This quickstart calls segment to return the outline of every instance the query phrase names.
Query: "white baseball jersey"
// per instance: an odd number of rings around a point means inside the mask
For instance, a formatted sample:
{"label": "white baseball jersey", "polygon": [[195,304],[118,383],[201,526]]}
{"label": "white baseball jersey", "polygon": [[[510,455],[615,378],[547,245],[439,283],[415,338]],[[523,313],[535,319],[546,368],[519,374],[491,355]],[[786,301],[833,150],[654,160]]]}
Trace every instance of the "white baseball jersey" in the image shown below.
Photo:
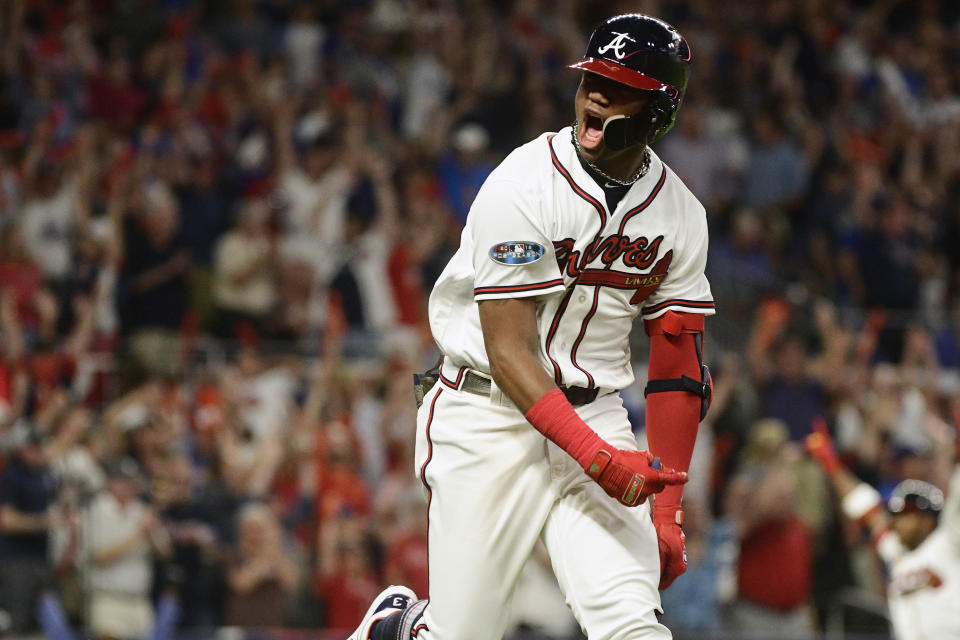
{"label": "white baseball jersey", "polygon": [[[477,303],[486,299],[537,296],[541,362],[560,384],[612,391],[632,384],[628,335],[638,313],[652,319],[672,309],[708,314],[714,309],[704,271],[707,248],[705,210],[658,157],[652,156],[648,173],[631,187],[611,212],[603,190],[579,163],[569,129],[540,137],[516,150],[487,178],[471,208],[459,249],[435,284],[430,300],[430,327],[445,356],[440,382],[425,396],[418,417],[416,466],[428,494],[430,598],[417,634],[419,640],[462,638],[497,640],[502,636],[513,586],[537,539],[545,543],[559,584],[577,620],[591,639],[668,640],[671,633],[658,621],[660,568],[657,540],[647,504],[631,509],[612,500],[584,473],[577,462],[533,428],[512,402],[492,386],[488,396],[464,388],[465,367],[489,374]],[[619,449],[638,448],[619,394],[610,392],[575,410],[603,439]]]}
{"label": "white baseball jersey", "polygon": [[444,354],[457,365],[489,373],[476,302],[488,299],[536,296],[543,302],[538,315],[542,362],[560,385],[622,390],[633,382],[628,337],[636,315],[652,320],[671,309],[710,315],[715,311],[705,271],[708,234],[704,208],[675,175],[652,151],[649,171],[631,187],[612,212],[608,210],[603,190],[579,163],[569,127],[555,134],[546,134],[516,149],[489,176],[471,207],[459,249],[441,275],[430,297],[429,316],[433,335]]}
{"label": "white baseball jersey", "polygon": [[881,544],[880,551],[890,570],[890,581],[888,587],[888,601],[893,629],[897,640],[960,640],[960,466],[954,473],[948,491],[948,497],[937,528],[921,545],[909,552],[897,542]]}

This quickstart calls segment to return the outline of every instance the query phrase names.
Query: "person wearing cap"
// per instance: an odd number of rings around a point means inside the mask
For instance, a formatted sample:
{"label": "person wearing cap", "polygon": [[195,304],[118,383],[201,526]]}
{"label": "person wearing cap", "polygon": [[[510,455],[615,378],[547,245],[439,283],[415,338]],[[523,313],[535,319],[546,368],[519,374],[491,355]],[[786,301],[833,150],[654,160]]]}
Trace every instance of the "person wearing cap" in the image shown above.
{"label": "person wearing cap", "polygon": [[[672,633],[659,621],[660,593],[686,570],[681,499],[697,431],[710,402],[710,376],[703,363],[703,329],[715,307],[706,275],[707,211],[650,147],[672,128],[688,82],[691,48],[677,29],[650,15],[624,14],[606,20],[592,33],[583,58],[570,66],[581,73],[570,126],[544,134],[514,150],[485,180],[469,210],[459,249],[446,266],[429,297],[431,333],[444,356],[437,369],[417,378],[418,420],[415,469],[427,495],[429,585],[421,600],[406,586],[389,586],[374,601],[350,640],[498,640],[505,632],[506,615],[520,572],[538,539],[545,545],[565,600],[590,640],[668,639]],[[650,341],[645,425],[649,451],[641,451],[619,392],[635,383],[628,336],[640,318]]]}
{"label": "person wearing cap", "polygon": [[132,640],[144,638],[154,627],[154,609],[150,598],[153,579],[153,556],[168,557],[172,554],[171,541],[156,514],[140,498],[142,479],[137,463],[133,459],[125,458],[109,466],[107,488],[94,498],[84,519],[83,537],[88,569],[88,627],[94,639]]}
{"label": "person wearing cap", "polygon": [[897,484],[885,504],[879,492],[844,467],[837,454],[825,422],[817,421],[805,444],[808,452],[824,469],[840,500],[840,509],[845,516],[870,533],[876,552],[887,568],[887,599],[891,624],[896,640],[960,640],[960,616],[956,612],[960,601],[960,423],[958,423],[956,465],[948,486],[947,496],[936,486],[918,479],[907,479]]}

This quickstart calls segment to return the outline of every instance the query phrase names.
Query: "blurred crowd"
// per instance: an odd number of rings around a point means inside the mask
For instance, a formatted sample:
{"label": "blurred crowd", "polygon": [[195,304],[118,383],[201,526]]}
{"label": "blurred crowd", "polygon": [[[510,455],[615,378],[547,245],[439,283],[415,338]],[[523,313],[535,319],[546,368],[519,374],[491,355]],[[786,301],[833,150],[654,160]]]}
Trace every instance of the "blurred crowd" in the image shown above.
{"label": "blurred crowd", "polygon": [[[13,0],[0,4],[0,561],[0,627],[64,638],[81,627],[97,638],[168,638],[175,628],[304,626],[351,630],[383,583],[403,583],[427,593],[424,497],[411,469],[416,415],[409,375],[438,358],[426,324],[426,295],[455,248],[472,199],[488,172],[517,144],[572,122],[577,74],[563,67],[581,56],[592,26],[615,12],[645,11],[674,23],[691,43],[695,66],[676,128],[654,148],[707,206],[711,237],[708,269],[719,314],[707,323],[716,397],[699,439],[685,505],[690,571],[663,595],[668,623],[677,629],[812,633],[849,594],[881,594],[884,581],[863,540],[837,516],[827,482],[798,446],[817,417],[826,419],[850,468],[883,491],[907,476],[945,485],[960,404],[960,6],[946,0],[773,0],[765,3],[445,0]],[[538,557],[522,586],[517,623],[567,631]],[[643,394],[632,388],[623,394],[642,439]],[[640,331],[634,356],[642,380],[646,350]]]}

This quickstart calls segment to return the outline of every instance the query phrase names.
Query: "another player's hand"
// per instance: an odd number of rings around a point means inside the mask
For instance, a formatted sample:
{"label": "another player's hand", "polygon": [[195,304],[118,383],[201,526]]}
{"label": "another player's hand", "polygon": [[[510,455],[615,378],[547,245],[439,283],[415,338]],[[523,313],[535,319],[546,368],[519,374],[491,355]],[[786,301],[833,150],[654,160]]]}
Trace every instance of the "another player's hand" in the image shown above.
{"label": "another player's hand", "polygon": [[683,574],[687,568],[687,558],[685,548],[685,536],[682,529],[682,510],[677,506],[655,507],[653,511],[653,519],[657,535],[660,559],[661,575],[659,586],[661,590],[668,588],[676,578]]}
{"label": "another player's hand", "polygon": [[813,426],[814,432],[806,436],[804,443],[807,451],[822,467],[828,474],[832,474],[842,467],[842,465],[836,453],[833,442],[828,430],[825,422],[822,417],[816,417],[813,422]]}
{"label": "another player's hand", "polygon": [[653,455],[645,451],[612,450],[600,449],[586,470],[587,474],[601,486],[607,494],[616,499],[622,504],[632,507],[642,504],[648,496],[662,491],[666,486],[682,484],[688,480],[687,472],[679,472],[672,469],[661,469]]}

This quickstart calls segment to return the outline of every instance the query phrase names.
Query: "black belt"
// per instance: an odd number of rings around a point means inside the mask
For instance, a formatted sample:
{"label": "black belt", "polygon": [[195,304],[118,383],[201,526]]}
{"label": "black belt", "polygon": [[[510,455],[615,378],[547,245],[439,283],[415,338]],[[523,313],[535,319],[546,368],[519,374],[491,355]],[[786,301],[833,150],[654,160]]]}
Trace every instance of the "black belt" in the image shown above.
{"label": "black belt", "polygon": [[[460,386],[460,390],[482,395],[489,396],[491,389],[491,380],[468,369],[464,373],[464,378]],[[599,388],[568,387],[561,387],[561,390],[573,406],[581,406],[593,402],[597,397],[599,392]]]}

